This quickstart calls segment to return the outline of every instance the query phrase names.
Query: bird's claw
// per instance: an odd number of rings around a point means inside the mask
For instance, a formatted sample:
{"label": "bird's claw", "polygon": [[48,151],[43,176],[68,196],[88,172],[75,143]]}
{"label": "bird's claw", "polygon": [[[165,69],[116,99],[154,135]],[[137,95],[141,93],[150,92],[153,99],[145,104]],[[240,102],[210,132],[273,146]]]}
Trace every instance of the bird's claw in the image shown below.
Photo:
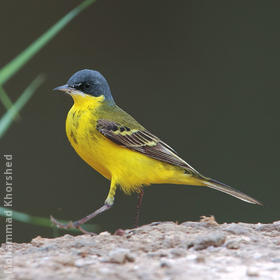
{"label": "bird's claw", "polygon": [[57,228],[66,229],[77,229],[81,231],[82,233],[92,235],[96,235],[96,233],[90,232],[82,228],[80,223],[78,221],[74,222],[70,221],[69,223],[65,224],[62,223],[58,221],[52,216],[50,216],[51,221]]}
{"label": "bird's claw", "polygon": [[58,228],[66,229],[75,228],[75,227],[72,221],[68,222],[70,223],[64,224],[58,221],[52,216],[50,216],[50,219],[53,224]]}

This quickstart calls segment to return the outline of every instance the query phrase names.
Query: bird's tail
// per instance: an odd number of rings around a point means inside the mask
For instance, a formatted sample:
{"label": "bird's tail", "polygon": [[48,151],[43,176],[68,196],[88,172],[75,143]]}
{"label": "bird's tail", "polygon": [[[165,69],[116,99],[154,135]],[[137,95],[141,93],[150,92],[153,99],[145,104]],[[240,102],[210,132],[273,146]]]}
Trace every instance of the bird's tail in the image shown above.
{"label": "bird's tail", "polygon": [[245,194],[240,191],[233,188],[225,184],[213,179],[202,176],[201,175],[200,181],[206,186],[213,189],[226,193],[239,199],[249,203],[255,204],[262,205],[262,203],[251,197]]}

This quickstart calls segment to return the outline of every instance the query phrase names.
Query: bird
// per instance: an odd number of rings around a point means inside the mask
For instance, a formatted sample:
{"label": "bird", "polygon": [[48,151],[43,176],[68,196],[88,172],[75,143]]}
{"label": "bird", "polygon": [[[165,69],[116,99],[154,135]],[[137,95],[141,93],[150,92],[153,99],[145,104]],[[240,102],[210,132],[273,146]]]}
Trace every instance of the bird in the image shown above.
{"label": "bird", "polygon": [[71,76],[65,85],[54,88],[54,90],[66,93],[73,98],[73,105],[69,111],[66,120],[66,134],[72,146],[79,156],[90,166],[110,181],[110,186],[108,194],[103,205],[95,211],[81,219],[67,224],[61,223],[51,216],[51,220],[57,227],[66,229],[75,227],[84,233],[89,233],[81,226],[85,223],[113,206],[116,190],[119,188],[127,194],[134,192],[139,194],[137,209],[137,224],[139,217],[139,211],[144,193],[143,188],[152,184],[176,184],[208,187],[228,194],[249,203],[263,205],[259,201],[242,192],[223,183],[203,175],[180,157],[175,150],[140,124],[129,114],[120,108],[116,103],[111,93],[110,87],[104,76],[99,72],[95,70],[84,69],[78,71]]}

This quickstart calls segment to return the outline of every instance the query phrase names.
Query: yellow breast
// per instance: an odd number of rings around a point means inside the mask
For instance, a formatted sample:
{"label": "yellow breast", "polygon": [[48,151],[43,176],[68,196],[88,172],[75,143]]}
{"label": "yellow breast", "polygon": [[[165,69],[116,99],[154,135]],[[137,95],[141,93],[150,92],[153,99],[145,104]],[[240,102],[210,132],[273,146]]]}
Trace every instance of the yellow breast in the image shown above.
{"label": "yellow breast", "polygon": [[71,144],[76,151],[83,160],[109,180],[113,177],[116,182],[120,185],[125,192],[130,192],[136,190],[143,185],[163,183],[180,183],[180,176],[185,183],[186,176],[182,170],[169,164],[155,160],[141,153],[130,150],[115,143],[103,136],[96,128],[97,120],[101,118],[98,108],[102,105],[103,97],[94,98],[85,96],[86,97],[78,97],[73,105],[68,114],[66,122],[66,133]]}
{"label": "yellow breast", "polygon": [[74,97],[74,104],[68,113],[66,121],[66,133],[69,140],[72,146],[82,159],[104,176],[108,179],[111,179],[111,174],[102,160],[102,149],[104,138],[96,129],[96,124],[98,119],[97,114],[97,110],[104,98],[102,97],[97,98],[93,98],[86,96],[84,97]]}

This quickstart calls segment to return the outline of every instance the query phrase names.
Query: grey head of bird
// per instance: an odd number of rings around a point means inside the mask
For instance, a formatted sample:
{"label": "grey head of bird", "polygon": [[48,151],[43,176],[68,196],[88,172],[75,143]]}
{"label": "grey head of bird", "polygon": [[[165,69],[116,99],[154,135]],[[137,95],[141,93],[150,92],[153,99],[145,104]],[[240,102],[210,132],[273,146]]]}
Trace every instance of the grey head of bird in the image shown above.
{"label": "grey head of bird", "polygon": [[53,90],[57,90],[72,94],[89,95],[94,97],[98,97],[103,95],[106,101],[110,104],[114,104],[114,99],[113,99],[109,85],[107,81],[102,74],[97,71],[93,70],[84,69],[76,72],[70,78],[65,85],[57,87]]}

